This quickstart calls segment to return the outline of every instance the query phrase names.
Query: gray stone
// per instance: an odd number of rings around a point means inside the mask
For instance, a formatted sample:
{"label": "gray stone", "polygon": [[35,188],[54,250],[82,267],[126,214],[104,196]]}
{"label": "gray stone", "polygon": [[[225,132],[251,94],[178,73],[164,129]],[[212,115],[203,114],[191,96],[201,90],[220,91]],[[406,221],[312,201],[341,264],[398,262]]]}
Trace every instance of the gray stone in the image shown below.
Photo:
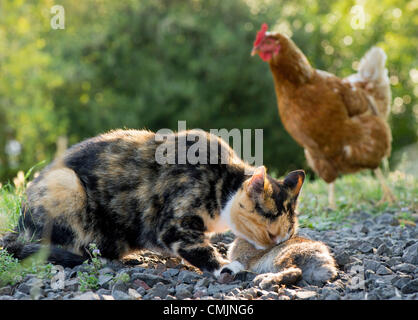
{"label": "gray stone", "polygon": [[361,233],[368,234],[370,232],[369,228],[368,228],[364,225],[363,225],[360,230]]}
{"label": "gray stone", "polygon": [[168,268],[167,270],[162,273],[162,276],[169,278],[171,278],[177,276],[179,274],[179,270],[178,269]]}
{"label": "gray stone", "polygon": [[35,277],[30,278],[27,282],[26,280],[26,284],[30,286],[31,287],[35,286],[38,287],[43,288],[44,286],[44,282],[43,284],[42,279]]}
{"label": "gray stone", "polygon": [[374,271],[370,269],[366,269],[364,273],[365,277],[365,279],[370,279],[374,280],[378,277],[377,276]]}
{"label": "gray stone", "polygon": [[240,289],[236,288],[233,289],[226,294],[229,295],[234,295],[234,296],[239,294],[241,291]]}
{"label": "gray stone", "polygon": [[347,252],[343,251],[335,254],[335,259],[338,265],[343,266],[349,264],[351,261],[351,257]]}
{"label": "gray stone", "polygon": [[132,300],[132,297],[128,294],[122,291],[117,290],[113,290],[112,293],[113,298],[116,300]]}
{"label": "gray stone", "polygon": [[128,289],[128,294],[132,299],[136,300],[140,300],[142,297],[142,295],[141,295],[135,290],[131,288]]}
{"label": "gray stone", "polygon": [[403,246],[395,245],[394,246],[392,249],[392,255],[395,257],[403,256],[402,255],[404,252],[403,248],[401,247]]}
{"label": "gray stone", "polygon": [[67,280],[65,281],[65,285],[64,289],[67,291],[77,291],[79,286],[79,282],[78,278],[73,278],[69,280]]}
{"label": "gray stone", "polygon": [[242,293],[243,294],[246,296],[247,296],[251,299],[256,298],[257,296],[257,289],[253,287],[250,287],[250,288],[243,290]]}
{"label": "gray stone", "polygon": [[169,293],[169,287],[160,282],[161,283],[158,283],[148,291],[148,293],[153,295],[154,296],[162,298],[160,299],[165,299],[165,298]]}
{"label": "gray stone", "polygon": [[384,243],[382,243],[378,248],[376,252],[377,255],[385,255],[387,256],[391,255],[392,252],[390,248],[388,248],[388,246]]}
{"label": "gray stone", "polygon": [[376,274],[381,275],[387,275],[392,274],[392,271],[388,268],[382,265],[379,265],[381,266],[377,269]]}
{"label": "gray stone", "polygon": [[73,293],[69,293],[63,296],[63,300],[69,300],[73,298],[74,294]]}
{"label": "gray stone", "polygon": [[161,282],[164,284],[169,284],[172,282],[171,281],[163,277],[151,274],[141,273],[133,273],[131,277],[131,281],[133,281],[137,279],[144,281],[149,287],[153,287],[156,283]]}
{"label": "gray stone", "polygon": [[29,285],[25,283],[21,283],[17,288],[17,290],[18,290],[22,293],[27,295],[30,294],[30,287]]}
{"label": "gray stone", "polygon": [[373,271],[376,272],[381,265],[381,263],[380,262],[368,259],[364,259],[363,263],[366,270],[368,269]]}
{"label": "gray stone", "polygon": [[415,279],[410,281],[402,287],[401,291],[405,294],[409,294],[418,292],[418,279]]}
{"label": "gray stone", "polygon": [[176,286],[176,292],[175,297],[178,299],[183,299],[190,298],[192,297],[192,293],[193,287],[189,285],[185,284],[181,284]]}
{"label": "gray stone", "polygon": [[223,294],[220,292],[216,293],[213,295],[213,297],[214,299],[219,300],[224,299],[224,294]]}
{"label": "gray stone", "polygon": [[311,291],[305,290],[307,291],[303,290],[305,291],[297,291],[295,294],[295,298],[303,300],[311,299],[317,296],[317,293],[315,291]]}
{"label": "gray stone", "polygon": [[392,287],[381,287],[376,290],[378,295],[380,299],[388,299],[394,296],[396,296],[396,292],[394,288]]}
{"label": "gray stone", "polygon": [[404,245],[404,249],[405,249],[410,246],[416,243],[416,240],[411,240],[407,241]]}
{"label": "gray stone", "polygon": [[408,273],[414,273],[417,269],[417,267],[411,264],[407,263],[401,263],[391,268],[395,271],[398,271]]}
{"label": "gray stone", "polygon": [[399,289],[400,289],[404,286],[411,281],[411,277],[406,275],[397,275],[392,279],[391,283],[396,287]]}
{"label": "gray stone", "polygon": [[341,298],[339,294],[335,292],[332,292],[330,293],[323,297],[325,298],[322,299],[327,300],[340,300]]}
{"label": "gray stone", "polygon": [[176,285],[175,289],[176,291],[178,290],[182,290],[184,289],[189,291],[192,292],[194,287],[193,286],[193,285],[183,283],[179,283],[181,284]]}
{"label": "gray stone", "polygon": [[12,291],[12,287],[10,286],[7,286],[0,288],[0,296],[7,295],[11,295]]}
{"label": "gray stone", "polygon": [[217,284],[213,284],[211,283],[208,288],[208,294],[210,295],[214,295],[216,293],[220,292],[221,290],[220,286],[222,285],[215,283]]}
{"label": "gray stone", "polygon": [[102,289],[97,290],[96,293],[100,295],[111,295],[111,290],[100,288]]}
{"label": "gray stone", "polygon": [[201,279],[197,281],[196,286],[197,287],[203,287],[207,288],[210,282],[210,279],[206,278],[201,278]]}
{"label": "gray stone", "polygon": [[265,300],[278,300],[279,298],[279,294],[275,292],[271,292],[272,291],[268,292],[264,297],[267,299]]}
{"label": "gray stone", "polygon": [[142,296],[144,296],[146,294],[147,290],[146,291],[143,287],[139,287],[135,290]]}
{"label": "gray stone", "polygon": [[393,214],[385,213],[383,213],[383,214],[377,217],[376,218],[377,222],[380,224],[390,225],[394,226],[399,225],[399,221],[395,218],[394,218]]}
{"label": "gray stone", "polygon": [[418,293],[414,293],[416,294],[408,294],[404,295],[406,296],[406,300],[418,300]]}
{"label": "gray stone", "polygon": [[98,283],[101,287],[106,286],[108,286],[109,282],[113,279],[113,276],[110,274],[100,274],[98,278]]}
{"label": "gray stone", "polygon": [[249,271],[244,270],[239,272],[234,275],[234,280],[245,281],[250,281],[254,280],[254,279],[257,275],[256,273]]}
{"label": "gray stone", "polygon": [[361,252],[364,253],[369,253],[373,251],[373,246],[368,242],[361,242],[361,244],[359,245],[357,249]]}
{"label": "gray stone", "polygon": [[13,296],[15,300],[16,299],[21,300],[26,299],[30,299],[30,298],[29,294],[26,294],[20,291],[16,291]]}
{"label": "gray stone", "polygon": [[180,272],[178,276],[178,281],[189,284],[195,282],[200,279],[201,279],[201,275],[197,274],[197,273],[185,270],[184,270]]}
{"label": "gray stone", "polygon": [[100,300],[100,296],[98,294],[91,292],[93,291],[89,291],[87,292],[86,292],[73,298],[72,300]]}
{"label": "gray stone", "polygon": [[413,245],[409,246],[404,252],[402,256],[402,258],[404,262],[416,265],[418,265],[418,242]]}
{"label": "gray stone", "polygon": [[339,279],[327,285],[327,288],[334,289],[338,292],[343,292],[345,288],[345,286],[342,280],[340,279]]}
{"label": "gray stone", "polygon": [[396,276],[396,274],[392,273],[393,274],[385,275],[380,276],[380,280],[381,280],[385,283],[389,285],[390,285],[392,281]]}
{"label": "gray stone", "polygon": [[133,275],[131,274],[138,273],[143,273],[147,271],[147,269],[143,267],[135,266],[136,267],[128,268],[128,271],[125,271],[131,276]]}
{"label": "gray stone", "polygon": [[208,295],[207,288],[203,287],[195,287],[193,293],[193,298],[201,298]]}
{"label": "gray stone", "polygon": [[232,274],[228,273],[221,273],[217,280],[218,282],[223,284],[232,282],[234,280],[234,276]]}
{"label": "gray stone", "polygon": [[235,288],[240,287],[236,284],[210,284],[208,288],[208,294],[210,295],[215,294],[219,292],[224,293],[226,293],[234,289]]}
{"label": "gray stone", "polygon": [[402,262],[400,257],[392,257],[387,261],[386,262],[386,263],[389,267],[393,269],[392,267],[393,267],[400,264]]}
{"label": "gray stone", "polygon": [[365,295],[365,299],[368,300],[379,300],[379,298],[376,292],[374,291],[370,291],[372,292],[366,292]]}
{"label": "gray stone", "polygon": [[120,280],[118,280],[112,287],[112,294],[113,296],[113,291],[121,291],[125,293],[127,292],[129,287],[128,287],[127,283],[124,282]]}
{"label": "gray stone", "polygon": [[383,243],[383,240],[378,237],[377,237],[373,239],[372,244],[373,246],[377,248],[378,247]]}
{"label": "gray stone", "polygon": [[100,275],[107,275],[105,274],[115,275],[115,271],[111,268],[109,267],[105,267],[99,270],[99,272]]}

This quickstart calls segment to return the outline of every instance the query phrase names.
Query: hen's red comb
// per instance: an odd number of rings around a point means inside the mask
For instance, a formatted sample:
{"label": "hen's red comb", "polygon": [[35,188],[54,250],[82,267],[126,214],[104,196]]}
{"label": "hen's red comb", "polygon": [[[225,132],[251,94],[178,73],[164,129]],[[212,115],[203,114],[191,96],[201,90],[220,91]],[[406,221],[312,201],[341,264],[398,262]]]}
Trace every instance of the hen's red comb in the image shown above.
{"label": "hen's red comb", "polygon": [[265,34],[268,29],[268,25],[265,23],[263,23],[261,27],[261,30],[257,32],[256,38],[253,45],[254,47],[259,45],[265,36]]}

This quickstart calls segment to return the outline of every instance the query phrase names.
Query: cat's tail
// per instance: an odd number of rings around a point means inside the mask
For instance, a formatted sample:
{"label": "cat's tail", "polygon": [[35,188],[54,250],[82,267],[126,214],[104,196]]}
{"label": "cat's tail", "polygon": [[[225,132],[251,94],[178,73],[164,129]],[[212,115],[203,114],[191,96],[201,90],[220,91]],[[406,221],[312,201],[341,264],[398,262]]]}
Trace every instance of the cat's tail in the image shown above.
{"label": "cat's tail", "polygon": [[19,260],[23,260],[36,254],[42,252],[45,256],[46,261],[54,264],[61,265],[64,267],[68,267],[72,268],[83,263],[88,257],[81,256],[73,253],[62,248],[51,245],[46,245],[39,243],[28,243],[23,241],[19,238],[19,234],[15,232],[11,232],[4,237],[0,242],[0,246],[15,258]]}

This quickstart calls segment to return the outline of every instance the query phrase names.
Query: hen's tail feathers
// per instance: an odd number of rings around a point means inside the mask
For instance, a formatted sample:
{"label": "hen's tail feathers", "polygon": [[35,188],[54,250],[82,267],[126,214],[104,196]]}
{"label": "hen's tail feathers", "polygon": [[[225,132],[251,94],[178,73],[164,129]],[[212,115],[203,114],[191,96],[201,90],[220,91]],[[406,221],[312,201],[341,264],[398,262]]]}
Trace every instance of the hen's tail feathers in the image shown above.
{"label": "hen's tail feathers", "polygon": [[382,116],[387,116],[390,111],[390,102],[391,98],[390,83],[388,75],[388,70],[385,68],[387,57],[385,53],[381,48],[377,47],[373,47],[364,55],[359,64],[358,76],[360,80],[369,83],[368,88],[373,90],[375,98],[381,99],[388,103],[383,103],[383,108],[379,108],[379,112],[380,112]]}
{"label": "hen's tail feathers", "polygon": [[361,60],[359,64],[359,69],[358,73],[364,81],[371,81],[379,83],[382,82],[389,82],[387,69],[385,67],[387,57],[384,51],[380,48],[376,47],[372,47],[364,56]]}
{"label": "hen's tail feathers", "polygon": [[1,240],[1,246],[9,253],[13,255],[13,257],[19,260],[23,260],[33,255],[38,253],[42,250],[46,250],[47,261],[54,264],[61,265],[64,267],[69,267],[71,268],[81,264],[89,258],[73,253],[64,249],[54,246],[49,246],[38,243],[25,243],[20,239],[13,235],[9,235]]}

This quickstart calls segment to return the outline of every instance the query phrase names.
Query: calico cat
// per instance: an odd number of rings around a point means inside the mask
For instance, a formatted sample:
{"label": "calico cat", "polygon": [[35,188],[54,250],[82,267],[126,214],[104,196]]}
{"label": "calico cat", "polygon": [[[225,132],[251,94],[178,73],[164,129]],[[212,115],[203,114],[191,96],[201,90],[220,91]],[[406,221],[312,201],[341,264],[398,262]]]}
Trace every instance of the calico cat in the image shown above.
{"label": "calico cat", "polygon": [[232,262],[228,267],[231,273],[236,273],[242,270],[250,270],[259,274],[253,281],[260,286],[264,289],[274,284],[283,284],[288,285],[293,284],[302,279],[309,284],[321,286],[327,282],[334,279],[337,275],[337,270],[335,261],[326,245],[319,241],[315,241],[295,235],[288,240],[280,244],[273,246],[268,249],[260,250],[256,248],[249,242],[242,238],[235,239],[228,251],[228,257]]}
{"label": "calico cat", "polygon": [[[172,134],[171,139],[164,141],[179,155],[178,140],[186,139],[186,153],[192,146],[190,136],[208,141],[205,158],[214,153],[221,157],[227,156],[227,164],[192,164],[188,161],[184,164],[158,164],[155,156],[157,148],[162,145],[153,132],[136,130],[116,130],[84,141],[72,147],[43,170],[27,189],[27,196],[16,232],[8,235],[3,241],[6,249],[20,259],[24,258],[39,250],[43,241],[51,245],[48,261],[70,267],[82,263],[88,256],[86,252],[90,243],[95,243],[104,258],[119,259],[124,255],[139,249],[149,249],[180,257],[202,270],[219,274],[227,263],[209,242],[210,233],[231,230],[259,248],[264,248],[289,237],[294,232],[295,222],[293,213],[296,199],[305,177],[303,170],[291,172],[282,182],[267,175],[264,167],[255,168],[243,162],[223,140],[216,136],[200,130],[184,131]],[[28,239],[39,240],[29,243]]]}

